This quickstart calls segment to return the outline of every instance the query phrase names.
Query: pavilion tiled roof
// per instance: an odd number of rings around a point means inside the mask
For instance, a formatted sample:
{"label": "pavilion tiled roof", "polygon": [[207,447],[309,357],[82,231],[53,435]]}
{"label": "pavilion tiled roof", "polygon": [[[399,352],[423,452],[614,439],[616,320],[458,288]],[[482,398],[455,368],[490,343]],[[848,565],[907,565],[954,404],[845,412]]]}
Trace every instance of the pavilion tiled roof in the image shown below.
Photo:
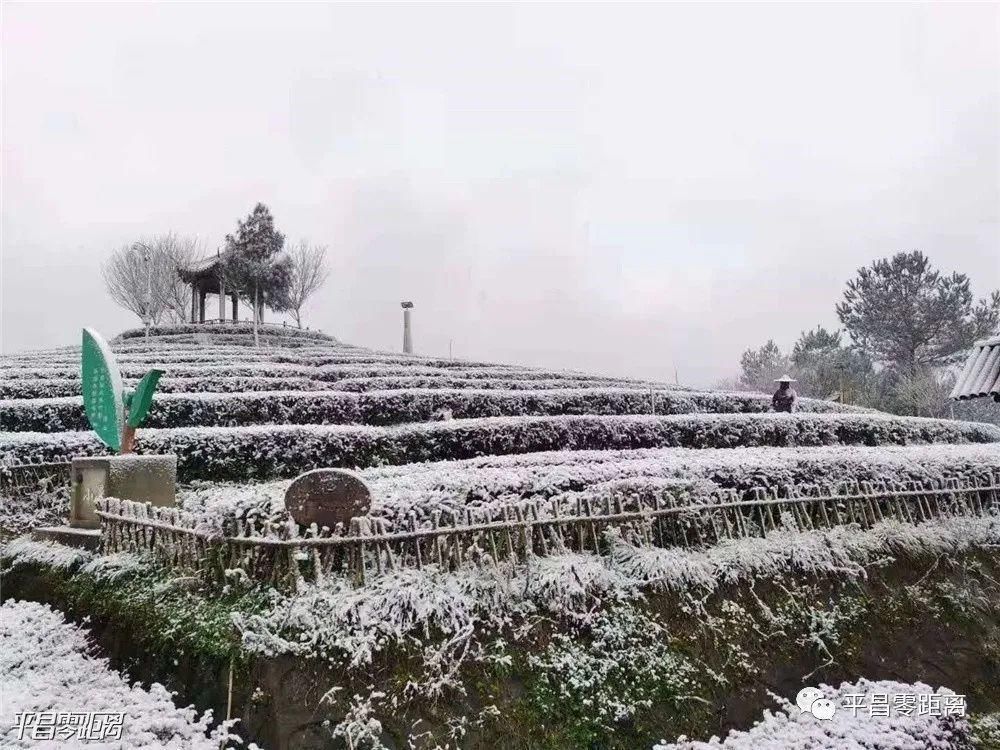
{"label": "pavilion tiled roof", "polygon": [[979,397],[992,396],[1000,402],[1000,335],[975,343],[951,394],[951,398],[964,400]]}
{"label": "pavilion tiled roof", "polygon": [[193,262],[179,270],[181,277],[187,280],[193,277],[204,275],[208,272],[214,275],[217,271],[216,266],[228,256],[229,250],[217,251],[214,255],[210,255],[194,260]]}

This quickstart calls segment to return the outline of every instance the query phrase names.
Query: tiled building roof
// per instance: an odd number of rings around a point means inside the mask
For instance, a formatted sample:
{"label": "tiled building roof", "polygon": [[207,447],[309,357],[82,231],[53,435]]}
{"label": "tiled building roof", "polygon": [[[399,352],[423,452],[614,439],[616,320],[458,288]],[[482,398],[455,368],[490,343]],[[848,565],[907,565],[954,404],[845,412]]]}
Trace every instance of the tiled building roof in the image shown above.
{"label": "tiled building roof", "polygon": [[1000,336],[996,336],[976,343],[951,394],[951,398],[966,399],[987,396],[992,396],[1000,402]]}

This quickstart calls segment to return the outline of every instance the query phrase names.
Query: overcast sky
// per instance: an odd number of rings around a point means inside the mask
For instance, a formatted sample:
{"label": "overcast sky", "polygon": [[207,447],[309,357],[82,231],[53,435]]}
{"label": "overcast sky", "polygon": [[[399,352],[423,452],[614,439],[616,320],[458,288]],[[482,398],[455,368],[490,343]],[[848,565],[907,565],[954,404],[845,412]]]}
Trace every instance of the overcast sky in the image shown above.
{"label": "overcast sky", "polygon": [[807,327],[837,324],[833,307],[856,268],[899,250],[922,249],[943,269],[968,273],[979,296],[1000,284],[1000,5],[703,5],[458,7],[213,4],[34,5],[3,3],[3,164],[0,346],[4,352],[77,343],[81,324],[113,334],[138,322],[104,296],[99,264],[116,247],[144,234],[172,231],[196,237],[212,253],[258,200],[267,204],[288,239],[329,245],[333,276],[307,310],[307,323],[359,345],[395,349],[401,346],[401,299],[413,299],[416,351],[473,358],[661,378],[705,386],[735,372],[740,351],[772,337],[785,348]]}

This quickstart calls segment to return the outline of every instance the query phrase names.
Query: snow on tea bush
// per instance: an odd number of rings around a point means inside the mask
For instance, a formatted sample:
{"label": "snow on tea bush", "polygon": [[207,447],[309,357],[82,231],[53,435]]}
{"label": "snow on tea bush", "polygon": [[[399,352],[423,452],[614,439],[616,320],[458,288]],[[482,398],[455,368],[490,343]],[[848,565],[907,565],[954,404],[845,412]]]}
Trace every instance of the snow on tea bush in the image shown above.
{"label": "snow on tea bush", "polygon": [[19,534],[35,527],[62,523],[68,514],[70,491],[64,472],[39,470],[30,477],[19,471],[11,471],[0,464],[0,529]]}
{"label": "snow on tea bush", "polygon": [[[611,387],[642,391],[648,394],[649,385],[619,380],[580,380],[568,377],[533,380],[520,380],[515,378],[472,378],[438,374],[419,376],[345,378],[334,382],[323,381],[300,375],[276,376],[191,376],[175,377],[168,374],[158,385],[158,391],[176,393],[315,390],[360,392],[365,391],[415,389],[536,390],[573,389]],[[11,380],[0,379],[0,399],[27,399],[80,395],[79,379],[54,377],[42,379],[19,378]],[[804,398],[802,411],[864,411],[857,407],[843,407],[825,402],[814,402],[818,406],[812,407]],[[134,386],[138,377],[124,377],[125,385]],[[692,390],[669,386],[670,392],[683,392]],[[735,398],[748,398],[754,394],[738,394]],[[166,364],[167,372],[171,373],[171,366]],[[657,389],[666,387],[656,384]],[[757,399],[765,398],[758,394]]]}
{"label": "snow on tea bush", "polygon": [[651,708],[655,699],[677,700],[693,690],[692,674],[694,666],[671,650],[666,628],[641,609],[632,607],[613,607],[599,612],[586,622],[566,632],[556,632],[543,652],[529,655],[528,664],[541,675],[531,694],[531,700],[542,714],[571,716],[576,727],[591,731],[602,730],[614,731],[615,725],[632,718],[638,710]]}
{"label": "snow on tea bush", "polygon": [[904,684],[892,681],[875,681],[862,678],[855,683],[843,683],[838,687],[821,684],[818,688],[824,698],[833,702],[837,709],[832,719],[820,720],[811,713],[801,711],[793,702],[775,696],[780,708],[774,712],[765,710],[763,719],[746,731],[733,730],[723,739],[714,736],[707,742],[695,741],[682,737],[673,743],[661,742],[653,745],[653,750],[843,750],[847,748],[854,750],[972,750],[969,721],[963,716],[920,715],[916,710],[908,715],[870,716],[865,712],[844,708],[846,696],[884,694],[888,696],[889,707],[895,705],[895,696],[910,695],[954,695],[953,691],[943,687],[936,690],[923,683]]}
{"label": "snow on tea bush", "polygon": [[[195,334],[200,336],[239,337],[253,338],[253,326],[248,322],[238,324],[186,324],[151,326],[148,335],[157,337],[186,334]],[[287,339],[298,339],[327,342],[334,344],[339,343],[336,338],[318,331],[268,324],[261,324],[258,328],[260,336]],[[111,340],[116,343],[132,339],[145,339],[146,333],[145,328],[127,329]]]}
{"label": "snow on tea bush", "polygon": [[713,486],[736,489],[817,483],[836,483],[853,480],[890,483],[950,479],[987,481],[1000,470],[1000,444],[940,445],[798,448],[661,449],[540,452],[526,455],[481,457],[474,459],[366,469],[362,474],[374,493],[373,511],[391,518],[404,518],[412,510],[421,515],[434,509],[446,510],[555,498],[572,505],[578,496],[601,497],[613,490],[623,495],[670,488],[668,480],[708,481]]}
{"label": "snow on tea bush", "polygon": [[[542,451],[681,446],[699,448],[750,446],[809,446],[847,444],[875,445],[944,442],[991,442],[1000,440],[1000,428],[990,425],[876,415],[816,414],[629,416],[574,416],[495,418],[459,420],[383,428],[366,426],[269,426],[226,428],[147,429],[140,432],[137,444],[139,453],[177,453],[181,480],[202,479],[227,480],[287,477],[320,466],[360,467]],[[0,440],[0,463],[25,463],[68,460],[70,456],[105,453],[95,436],[81,432],[5,433]]]}
{"label": "snow on tea bush", "polygon": [[[496,416],[620,415],[767,412],[771,400],[764,395],[686,392],[647,392],[617,388],[602,388],[510,391],[469,389],[459,390],[435,389],[353,392],[283,390],[240,393],[163,393],[154,400],[145,427],[232,426],[271,424],[364,424],[385,425],[429,421],[446,409],[455,420]],[[81,397],[0,401],[0,431],[58,432],[89,429]],[[802,412],[834,412],[847,410],[835,403],[804,400]]]}
{"label": "snow on tea bush", "polygon": [[271,519],[284,522],[288,517],[284,505],[284,494],[291,480],[259,484],[222,484],[203,482],[195,482],[178,487],[177,500],[179,506],[198,517],[201,522],[212,528],[231,529],[235,520],[258,520]]}
{"label": "snow on tea bush", "polygon": [[832,575],[842,578],[864,577],[867,566],[886,563],[898,556],[913,558],[941,555],[956,555],[975,549],[990,549],[1000,541],[1000,517],[939,519],[932,523],[918,524],[884,521],[863,532],[854,527],[839,526],[819,532],[804,532],[790,528],[764,538],[753,537],[724,541],[705,550],[670,549],[632,546],[611,535],[612,549],[608,564],[624,579],[644,588],[709,593],[722,586],[752,579],[765,579],[789,573],[817,576]]}
{"label": "snow on tea bush", "polygon": [[111,742],[114,746],[128,750],[135,748],[182,748],[216,750],[231,740],[240,741],[230,730],[235,721],[223,722],[213,729],[211,710],[199,717],[194,708],[178,708],[173,703],[171,695],[162,685],[155,683],[147,690],[137,683],[131,685],[117,672],[109,668],[107,660],[93,655],[93,649],[84,630],[65,621],[60,612],[38,603],[9,600],[0,605],[0,674],[3,680],[4,701],[0,701],[0,744],[8,747],[57,748],[93,746],[84,741],[50,740],[17,737],[16,716],[23,712],[46,712],[67,713],[100,712],[125,713],[121,740]]}
{"label": "snow on tea bush", "polygon": [[84,549],[48,542],[33,541],[28,535],[14,539],[0,545],[0,558],[6,568],[11,569],[20,566],[43,566],[68,571],[72,571],[94,559],[94,554]]}
{"label": "snow on tea bush", "polygon": [[[217,393],[293,390],[297,391],[330,390],[331,384],[302,377],[167,377],[161,379],[157,386],[158,394],[170,393],[191,394],[204,392]],[[0,399],[7,400],[36,399],[49,399],[63,397],[80,397],[80,380],[58,378],[41,380],[20,379],[0,382]],[[127,388],[135,388],[138,378],[125,378],[123,382]],[[11,404],[9,408],[17,408],[17,404]]]}
{"label": "snow on tea bush", "polygon": [[[170,365],[170,374],[175,377],[254,377],[258,376],[271,377],[310,377],[316,374],[317,368],[299,365],[281,364],[266,361],[258,362],[237,362],[218,364],[214,361],[206,363]],[[65,365],[48,367],[27,367],[9,368],[0,373],[5,380],[69,380],[80,379],[80,365]],[[149,366],[132,364],[119,367],[124,379],[140,379],[148,370]]]}
{"label": "snow on tea bush", "polygon": [[[514,505],[525,501],[556,500],[569,512],[580,498],[602,499],[611,491],[625,499],[636,493],[648,500],[650,492],[665,494],[675,491],[680,483],[696,482],[704,491],[717,487],[741,489],[821,482],[865,481],[894,483],[951,479],[986,482],[1000,470],[1000,444],[963,445],[809,448],[791,450],[783,448],[720,449],[716,450],[666,449],[543,453],[365,469],[361,474],[374,493],[371,514],[387,519],[391,527],[403,528],[412,512],[421,525],[428,523],[432,512]],[[179,488],[178,501],[185,509],[201,515],[227,518],[251,512],[261,517],[280,515],[289,479],[255,484],[200,482]]]}
{"label": "snow on tea bush", "polygon": [[897,555],[917,559],[995,548],[1000,541],[1000,518],[953,518],[915,525],[886,521],[866,530],[842,527],[819,531],[786,531],[763,538],[733,540],[705,550],[674,550],[634,547],[615,539],[613,555],[606,557],[585,553],[562,553],[528,559],[526,563],[471,564],[453,571],[443,571],[433,565],[389,571],[360,587],[338,577],[320,584],[306,584],[296,594],[275,594],[268,612],[238,619],[245,647],[254,652],[271,655],[286,653],[348,661],[355,666],[367,663],[387,646],[434,632],[449,638],[481,628],[500,629],[529,616],[548,614],[583,622],[594,614],[596,604],[608,606],[641,598],[644,591],[669,590],[703,597],[730,583],[788,575],[843,578],[864,577],[869,567],[890,564]]}
{"label": "snow on tea bush", "polygon": [[[168,358],[158,364],[165,365],[173,377],[191,377],[204,376],[225,377],[284,376],[307,377],[326,382],[335,382],[341,379],[392,376],[432,376],[442,374],[469,380],[498,378],[514,378],[527,381],[561,379],[559,373],[520,368],[486,366],[449,370],[424,365],[420,360],[390,364],[371,363],[322,365],[317,366],[276,362],[268,360],[230,361],[212,359],[208,362],[171,364]],[[4,367],[0,375],[5,380],[19,380],[74,379],[79,377],[79,365],[65,365]],[[146,363],[119,363],[122,376],[128,378],[141,378],[149,368]],[[575,381],[605,383],[609,380],[604,377],[573,373],[566,377]]]}
{"label": "snow on tea bush", "polygon": [[39,527],[59,525],[65,522],[69,512],[68,491],[48,492],[38,490],[27,492],[4,490],[0,492],[0,507],[2,511],[0,518],[0,530],[17,534],[26,532]]}
{"label": "snow on tea bush", "polygon": [[132,553],[116,553],[96,556],[81,566],[80,571],[100,583],[107,583],[149,572],[152,568],[151,560]]}
{"label": "snow on tea bush", "polygon": [[438,374],[418,376],[377,376],[340,379],[329,386],[344,391],[386,391],[406,389],[461,389],[526,391],[533,390],[576,389],[602,387],[613,387],[640,391],[648,394],[650,388],[675,392],[685,392],[693,389],[672,385],[608,378],[581,380],[569,374],[558,376],[550,373],[549,377],[530,380],[518,379],[519,375],[514,373],[507,377],[492,376],[488,378],[457,377],[451,373],[443,372]]}

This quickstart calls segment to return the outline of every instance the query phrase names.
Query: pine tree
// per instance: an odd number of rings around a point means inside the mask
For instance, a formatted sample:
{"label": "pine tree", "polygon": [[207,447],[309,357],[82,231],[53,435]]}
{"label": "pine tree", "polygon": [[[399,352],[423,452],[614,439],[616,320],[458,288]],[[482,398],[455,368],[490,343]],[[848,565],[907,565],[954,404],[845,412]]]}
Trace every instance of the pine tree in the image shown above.
{"label": "pine tree", "polygon": [[225,270],[227,285],[250,303],[253,309],[254,343],[259,346],[258,325],[261,321],[264,306],[279,310],[286,308],[291,274],[291,262],[282,252],[284,244],[284,235],[275,229],[273,216],[264,204],[259,202],[244,222],[239,220],[236,233],[226,236],[227,256]]}
{"label": "pine tree", "polygon": [[831,332],[821,326],[803,333],[793,347],[791,356],[792,368],[799,381],[799,391],[804,395],[827,399],[836,392],[842,402],[867,403],[876,377],[872,361],[867,355],[844,345],[840,331]]}
{"label": "pine tree", "polygon": [[741,368],[740,385],[751,390],[767,392],[773,390],[773,381],[787,372],[789,368],[789,360],[773,340],[769,340],[766,344],[758,349],[747,349],[741,356],[740,362]]}
{"label": "pine tree", "polygon": [[992,334],[1000,322],[1000,292],[993,292],[989,298],[975,301],[966,274],[943,275],[932,267],[928,258],[918,251],[898,253],[889,259],[877,260],[869,267],[859,269],[857,277],[848,282],[843,301],[835,307],[840,320],[856,346],[883,366],[911,377],[922,369],[953,363],[976,339]]}

